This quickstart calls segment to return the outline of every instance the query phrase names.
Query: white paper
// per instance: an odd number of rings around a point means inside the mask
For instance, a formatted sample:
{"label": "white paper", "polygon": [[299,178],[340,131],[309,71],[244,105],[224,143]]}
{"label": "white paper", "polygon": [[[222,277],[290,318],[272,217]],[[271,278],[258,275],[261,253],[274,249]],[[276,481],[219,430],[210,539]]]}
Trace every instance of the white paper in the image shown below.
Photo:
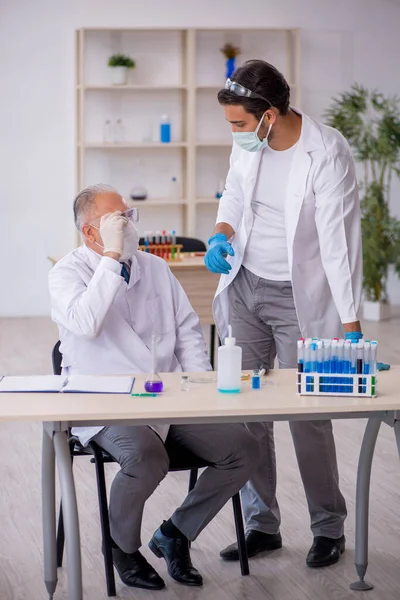
{"label": "white paper", "polygon": [[4,376],[0,382],[0,392],[58,392],[62,390],[66,378],[65,376],[57,375],[50,375],[48,376]]}
{"label": "white paper", "polygon": [[102,376],[80,375],[72,375],[68,377],[68,382],[62,390],[65,393],[73,392],[78,393],[103,393],[126,394],[131,393],[134,381],[134,378],[130,376]]}

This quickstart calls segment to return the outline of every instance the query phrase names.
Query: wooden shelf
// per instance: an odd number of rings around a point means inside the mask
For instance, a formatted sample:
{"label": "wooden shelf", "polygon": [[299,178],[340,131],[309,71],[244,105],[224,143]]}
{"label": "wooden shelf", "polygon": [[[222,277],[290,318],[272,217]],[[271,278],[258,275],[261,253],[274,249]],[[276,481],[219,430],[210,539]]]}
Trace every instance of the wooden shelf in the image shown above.
{"label": "wooden shelf", "polygon": [[172,85],[137,85],[133,84],[121,85],[109,85],[86,85],[82,86],[78,85],[77,90],[83,89],[85,91],[131,91],[136,92],[145,91],[174,91],[187,90],[187,86],[182,84]]}
{"label": "wooden shelf", "polygon": [[233,141],[234,140],[228,140],[226,141],[222,140],[218,140],[212,141],[214,140],[211,140],[207,141],[200,141],[196,142],[196,146],[199,147],[225,147],[229,148],[232,147]]}
{"label": "wooden shelf", "polygon": [[[155,228],[173,213],[172,221],[178,216],[177,227],[183,235],[206,238],[205,229],[213,230],[212,213],[217,210],[219,201],[213,194],[229,170],[228,159],[233,142],[217,101],[217,94],[225,85],[224,60],[219,50],[225,42],[239,43],[244,57],[256,55],[279,65],[290,83],[293,105],[301,109],[301,30],[296,28],[234,27],[195,28],[178,26],[164,28],[94,27],[76,30],[76,74],[74,94],[76,101],[76,184],[79,192],[88,182],[103,180],[121,187],[121,191],[133,189],[135,183],[139,183],[153,195],[143,201],[132,202],[127,194],[126,199],[143,211],[143,227]],[[127,85],[112,85],[107,63],[112,52],[126,52],[136,60],[138,69],[131,72]],[[103,143],[103,133],[107,120],[114,125],[120,118],[123,122],[126,142],[122,143]],[[164,113],[170,118],[173,138],[185,140],[165,144],[158,141],[161,118]],[[169,196],[171,177],[178,177],[180,200]],[[152,138],[153,142],[139,141]]]}
{"label": "wooden shelf", "polygon": [[82,145],[84,146],[78,145],[84,149],[98,149],[107,150],[130,149],[169,149],[186,148],[188,144],[186,142],[154,143],[139,142],[137,143],[112,143],[108,144],[100,143],[86,143]]}
{"label": "wooden shelf", "polygon": [[171,207],[172,206],[183,206],[187,205],[187,201],[183,199],[177,200],[173,200],[169,198],[154,198],[150,197],[143,200],[134,200],[129,197],[129,195],[124,195],[125,198],[128,204],[136,207],[140,209],[143,208],[147,208],[165,206]]}
{"label": "wooden shelf", "polygon": [[205,197],[201,198],[196,198],[195,202],[196,202],[197,205],[211,205],[218,204],[220,200],[219,198],[213,197]]}

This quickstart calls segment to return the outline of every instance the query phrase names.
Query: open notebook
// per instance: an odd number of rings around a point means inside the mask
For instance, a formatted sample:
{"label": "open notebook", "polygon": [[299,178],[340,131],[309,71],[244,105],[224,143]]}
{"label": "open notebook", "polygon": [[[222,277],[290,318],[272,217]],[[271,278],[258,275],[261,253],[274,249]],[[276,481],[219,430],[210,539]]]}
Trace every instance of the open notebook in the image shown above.
{"label": "open notebook", "polygon": [[134,385],[135,378],[131,376],[102,376],[80,375],[72,375],[68,377],[58,375],[51,375],[47,376],[5,376],[0,381],[0,392],[48,392],[79,393],[129,394],[131,393]]}

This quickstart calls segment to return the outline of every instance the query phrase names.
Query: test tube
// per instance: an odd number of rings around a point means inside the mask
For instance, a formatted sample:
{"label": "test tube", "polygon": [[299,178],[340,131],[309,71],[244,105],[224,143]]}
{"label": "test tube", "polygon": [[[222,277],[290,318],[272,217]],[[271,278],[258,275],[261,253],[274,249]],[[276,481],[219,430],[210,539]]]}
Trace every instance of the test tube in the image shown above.
{"label": "test tube", "polygon": [[[331,365],[330,360],[331,362],[331,341],[331,339],[324,340],[324,363],[323,370],[324,374],[329,374]],[[331,391],[330,381],[330,377],[324,377],[324,389],[323,391],[327,392]]]}
{"label": "test tube", "polygon": [[333,394],[337,392],[337,387],[336,382],[337,384],[338,361],[338,339],[334,338],[331,343],[331,367],[330,372],[334,375],[330,380],[332,385],[330,390]]}
{"label": "test tube", "polygon": [[[323,344],[322,340],[318,340],[317,345],[317,373],[322,375],[323,371],[323,364],[324,358],[323,353],[324,351]],[[320,378],[319,385],[319,391],[322,392],[324,391],[324,387],[321,383],[321,379]]]}
{"label": "test tube", "polygon": [[356,374],[357,370],[357,343],[356,341],[352,341],[351,348],[351,372],[352,374]]}
{"label": "test tube", "polygon": [[[359,342],[357,344],[357,359],[356,366],[357,374],[362,374],[363,372],[363,346],[364,345]],[[360,394],[363,392],[362,379],[360,376],[358,379],[358,393]]]}
{"label": "test tube", "polygon": [[174,230],[172,230],[171,242],[172,246],[171,253],[171,258],[174,259],[175,259],[176,253],[176,231]]}
{"label": "test tube", "polygon": [[[347,375],[351,374],[351,341],[347,339],[344,343],[343,369],[343,373]],[[347,394],[352,392],[352,385],[348,385],[350,381],[350,377],[345,377],[346,385],[344,386],[344,390]]]}
{"label": "test tube", "polygon": [[[305,341],[304,348],[304,372],[307,373],[311,373],[312,369],[311,354],[311,343],[308,339]],[[306,389],[307,393],[312,391],[311,386],[311,381],[312,381],[311,377],[306,377]]]}
{"label": "test tube", "polygon": [[[343,339],[339,339],[337,349],[338,347],[338,366],[337,370],[339,374],[343,374],[344,368],[344,341]],[[337,379],[337,392],[342,393],[344,390],[344,382],[343,377],[341,377]]]}
{"label": "test tube", "polygon": [[166,243],[166,232],[164,229],[161,234],[161,247],[162,245],[160,256],[165,259],[166,259],[167,252],[165,247]]}
{"label": "test tube", "polygon": [[378,342],[376,341],[371,341],[370,352],[370,372],[372,375],[376,375],[377,369],[377,356]]}
{"label": "test tube", "polygon": [[298,393],[302,392],[301,391],[301,373],[303,373],[304,369],[304,341],[305,340],[301,339],[297,341],[297,358],[298,380]]}
{"label": "test tube", "polygon": [[[371,344],[369,340],[366,340],[364,344],[363,359],[363,373],[369,376],[370,372],[370,354]],[[363,379],[363,391],[365,394],[367,390],[366,386],[367,378]]]}
{"label": "test tube", "polygon": [[172,237],[171,232],[169,232],[167,231],[166,239],[167,247],[167,259],[171,259],[171,252],[172,248],[171,247],[172,241]]}
{"label": "test tube", "polygon": [[378,342],[376,341],[371,341],[370,352],[370,372],[372,377],[371,378],[371,392],[374,397],[375,394],[376,377],[377,369],[377,358]]}
{"label": "test tube", "polygon": [[154,252],[157,256],[163,256],[159,247],[161,239],[161,233],[160,231],[156,231],[156,233],[154,237],[154,245],[156,246]]}

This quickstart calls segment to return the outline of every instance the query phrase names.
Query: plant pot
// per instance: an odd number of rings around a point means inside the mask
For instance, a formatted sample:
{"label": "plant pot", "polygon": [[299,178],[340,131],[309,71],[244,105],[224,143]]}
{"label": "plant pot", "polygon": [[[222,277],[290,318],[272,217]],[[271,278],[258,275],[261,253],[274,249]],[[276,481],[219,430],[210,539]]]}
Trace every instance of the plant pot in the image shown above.
{"label": "plant pot", "polygon": [[390,305],[389,303],[375,302],[364,300],[363,305],[363,316],[365,320],[370,321],[377,322],[390,319],[391,314]]}
{"label": "plant pot", "polygon": [[119,67],[109,67],[110,69],[111,79],[111,83],[114,85],[125,85],[127,82],[128,71],[127,67],[121,66],[117,66]]}
{"label": "plant pot", "polygon": [[226,79],[231,78],[235,70],[235,58],[230,58],[226,60]]}

